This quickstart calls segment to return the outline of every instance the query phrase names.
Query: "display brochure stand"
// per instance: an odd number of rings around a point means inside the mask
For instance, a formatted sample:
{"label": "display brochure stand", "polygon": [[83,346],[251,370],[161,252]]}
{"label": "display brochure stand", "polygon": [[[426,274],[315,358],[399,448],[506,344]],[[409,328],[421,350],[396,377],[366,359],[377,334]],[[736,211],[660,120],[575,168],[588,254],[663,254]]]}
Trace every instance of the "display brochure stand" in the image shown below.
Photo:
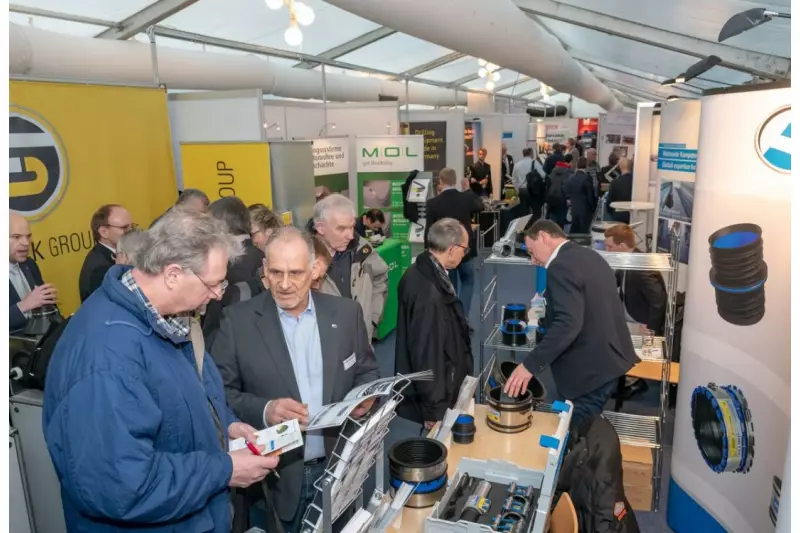
{"label": "display brochure stand", "polygon": [[[650,337],[632,334],[632,340],[637,353],[644,363],[659,365],[661,370],[661,383],[658,416],[643,416],[611,411],[604,412],[604,416],[610,421],[617,431],[621,444],[654,449],[653,492],[653,509],[657,511],[660,495],[660,482],[662,459],[662,429],[667,409],[675,325],[675,318],[680,242],[679,236],[672,232],[670,253],[615,253],[596,250],[614,270],[659,272],[667,276],[667,310],[665,324],[665,337]],[[479,271],[480,303],[480,333],[491,327],[491,331],[479,347],[479,363],[483,368],[487,357],[491,360],[496,359],[500,352],[522,353],[528,355],[535,347],[535,339],[530,339],[525,343],[515,346],[504,345],[499,329],[503,308],[498,302],[497,287],[498,279],[497,266],[513,266],[534,268],[529,259],[515,256],[503,257],[492,253],[484,259]],[[485,395],[485,387],[480,387],[481,402]]]}
{"label": "display brochure stand", "polygon": [[[337,440],[333,455],[329,459],[323,476],[314,483],[317,493],[314,501],[305,512],[302,533],[333,533],[332,524],[358,499],[356,514],[351,521],[365,514],[363,503],[363,485],[372,466],[376,465],[376,486],[382,489],[384,472],[383,459],[383,441],[389,430],[389,424],[396,416],[395,408],[403,401],[402,391],[410,384],[410,380],[402,378],[395,385],[393,395],[368,418],[363,421],[348,417]],[[382,498],[382,492],[378,488],[371,501]]]}

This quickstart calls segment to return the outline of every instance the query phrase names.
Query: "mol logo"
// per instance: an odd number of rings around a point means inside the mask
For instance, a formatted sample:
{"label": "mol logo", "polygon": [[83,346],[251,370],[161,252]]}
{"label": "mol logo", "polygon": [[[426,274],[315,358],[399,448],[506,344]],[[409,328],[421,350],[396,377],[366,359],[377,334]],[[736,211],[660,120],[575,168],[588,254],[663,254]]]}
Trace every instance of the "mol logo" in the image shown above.
{"label": "mol logo", "polygon": [[409,147],[389,146],[383,147],[375,147],[371,150],[362,147],[362,157],[367,158],[377,158],[381,157],[388,158],[398,158],[402,156],[409,157],[418,157],[418,154],[414,154]]}
{"label": "mol logo", "polygon": [[789,173],[791,169],[791,129],[790,114],[791,106],[786,106],[779,109],[768,117],[759,129],[756,135],[755,143],[756,150],[763,162],[772,169],[782,173]]}
{"label": "mol logo", "polygon": [[9,208],[18,212],[32,221],[42,220],[53,210],[62,198],[67,187],[69,173],[65,149],[57,132],[45,119],[29,109],[11,105],[9,117]]}

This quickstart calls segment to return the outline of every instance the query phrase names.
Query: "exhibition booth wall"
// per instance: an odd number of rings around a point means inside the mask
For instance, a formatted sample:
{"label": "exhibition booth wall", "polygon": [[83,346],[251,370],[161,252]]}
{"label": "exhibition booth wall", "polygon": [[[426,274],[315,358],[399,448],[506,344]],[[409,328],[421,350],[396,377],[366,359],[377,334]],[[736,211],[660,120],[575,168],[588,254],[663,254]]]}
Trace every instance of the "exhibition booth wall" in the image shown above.
{"label": "exhibition booth wall", "polygon": [[[681,357],[681,385],[678,390],[667,522],[678,533],[698,531],[756,533],[773,530],[776,523],[774,505],[785,470],[790,423],[790,261],[788,244],[791,222],[791,160],[790,87],[786,84],[755,85],[708,94],[698,103],[666,104],[662,110],[659,169],[663,173],[667,157],[696,149],[696,178],[691,226],[690,261]],[[695,132],[685,131],[682,137],[685,148],[668,147],[681,137],[668,135],[671,123],[685,129],[699,112],[699,123]],[[669,108],[676,109],[677,125]]]}
{"label": "exhibition booth wall", "polygon": [[[409,125],[408,134],[422,134],[425,138],[425,151],[426,157],[424,170],[435,172],[446,166],[454,169],[459,179],[464,178],[464,159],[465,155],[464,142],[465,112],[461,109],[445,110],[406,110],[401,108],[400,115],[403,123]],[[442,143],[437,143],[434,139],[441,139]]]}

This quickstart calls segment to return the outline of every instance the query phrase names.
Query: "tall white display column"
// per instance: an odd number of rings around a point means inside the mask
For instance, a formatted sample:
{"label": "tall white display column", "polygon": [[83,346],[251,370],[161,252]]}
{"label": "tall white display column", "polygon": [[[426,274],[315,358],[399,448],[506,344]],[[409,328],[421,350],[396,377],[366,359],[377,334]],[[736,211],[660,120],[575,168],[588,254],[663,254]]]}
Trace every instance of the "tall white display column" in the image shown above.
{"label": "tall white display column", "polygon": [[753,86],[706,96],[702,100],[687,296],[682,343],[680,384],[678,393],[668,512],[668,523],[676,533],[705,532],[765,533],[776,529],[770,514],[774,478],[783,476],[790,423],[790,295],[791,157],[790,90],[787,85]]}

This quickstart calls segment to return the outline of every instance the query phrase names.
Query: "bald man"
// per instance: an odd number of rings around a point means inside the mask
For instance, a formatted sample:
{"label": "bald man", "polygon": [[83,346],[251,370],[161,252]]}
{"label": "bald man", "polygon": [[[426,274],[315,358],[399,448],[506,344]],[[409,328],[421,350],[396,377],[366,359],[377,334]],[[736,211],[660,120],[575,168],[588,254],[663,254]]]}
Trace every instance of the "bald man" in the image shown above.
{"label": "bald man", "polygon": [[623,157],[619,159],[619,170],[621,175],[610,184],[606,205],[609,214],[614,221],[621,222],[626,224],[630,224],[630,212],[615,209],[611,206],[615,202],[628,202],[632,200],[632,186],[633,182],[632,167],[632,163],[630,159]]}
{"label": "bald man", "polygon": [[38,266],[28,255],[32,235],[29,223],[24,217],[14,212],[10,212],[9,223],[9,244],[10,276],[9,297],[10,307],[9,318],[10,322],[9,331],[19,330],[24,328],[32,310],[36,309],[45,305],[55,305],[57,298],[56,288],[50,284],[45,284]]}

